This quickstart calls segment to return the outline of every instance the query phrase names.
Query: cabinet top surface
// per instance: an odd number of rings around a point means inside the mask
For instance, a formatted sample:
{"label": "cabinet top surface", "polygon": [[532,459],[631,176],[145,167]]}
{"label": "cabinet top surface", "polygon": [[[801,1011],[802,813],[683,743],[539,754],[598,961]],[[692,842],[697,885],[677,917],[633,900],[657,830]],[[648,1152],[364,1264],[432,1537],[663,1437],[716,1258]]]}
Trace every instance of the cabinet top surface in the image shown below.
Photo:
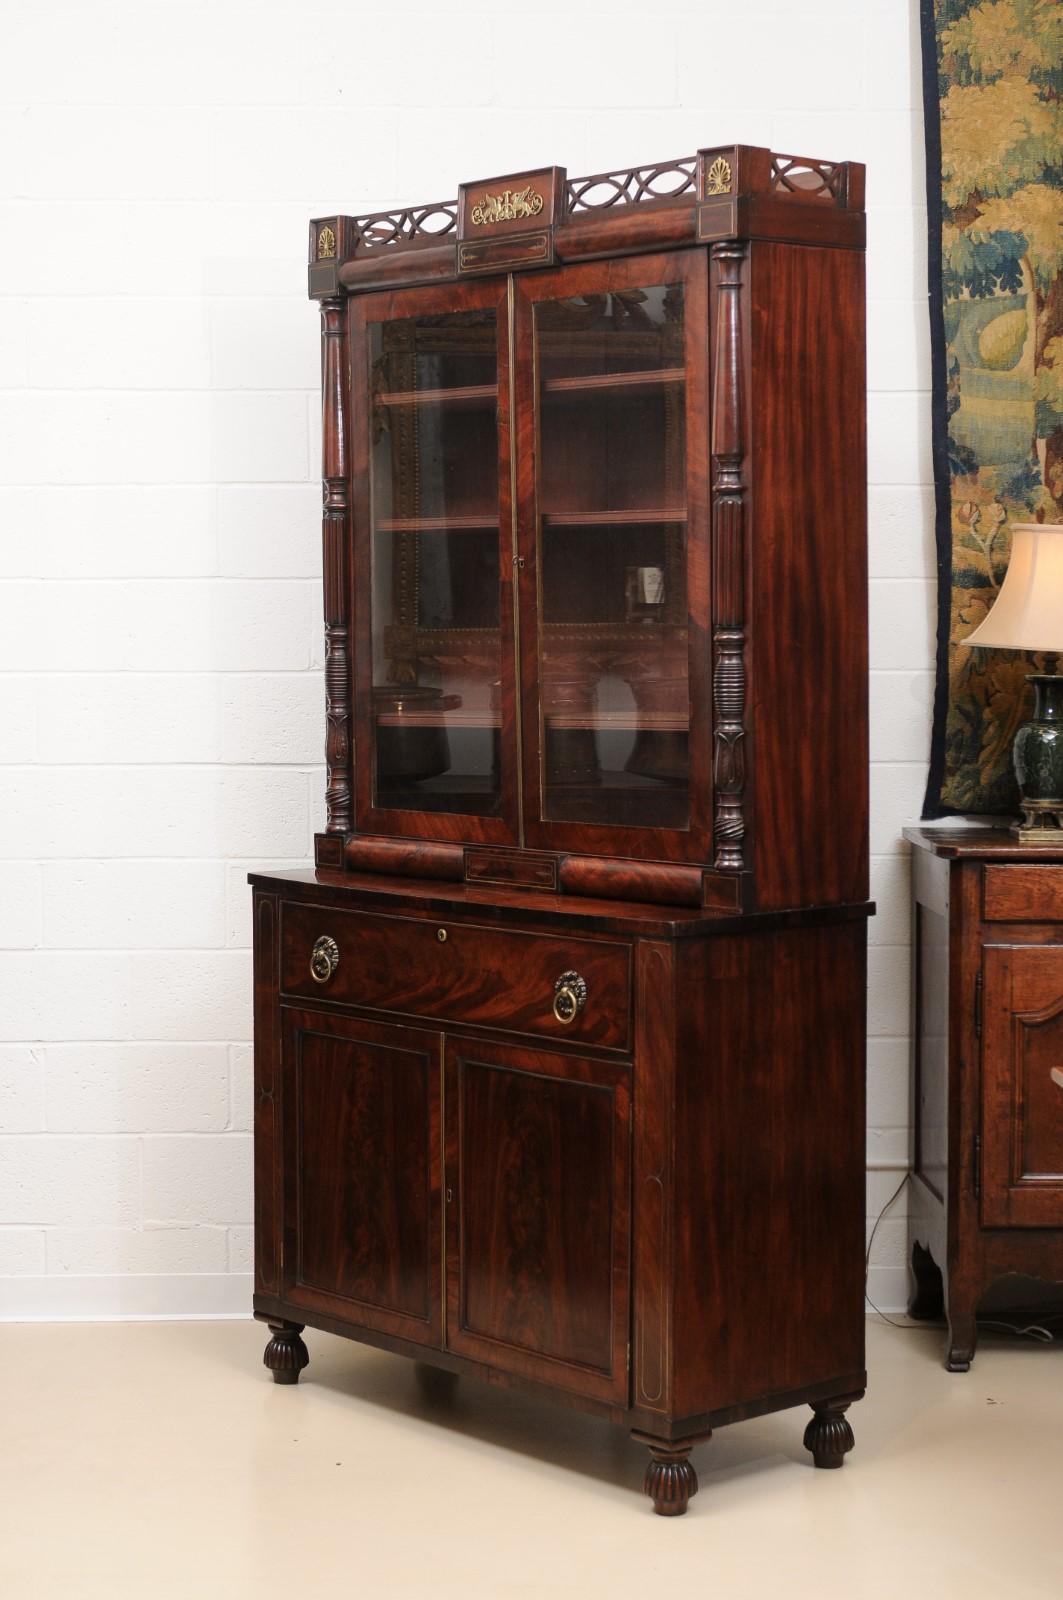
{"label": "cabinet top surface", "polygon": [[463,884],[318,869],[249,874],[248,882],[256,889],[352,908],[359,905],[383,914],[411,910],[451,917],[459,910],[490,920],[516,920],[524,924],[560,927],[579,923],[581,932],[614,934],[629,937],[678,938],[701,937],[823,921],[861,919],[875,913],[871,901],[848,905],[737,915],[676,906],[663,906],[511,889],[489,889]]}
{"label": "cabinet top surface", "polygon": [[905,839],[912,844],[945,859],[983,859],[1006,860],[1022,863],[1063,861],[1063,837],[1058,845],[1051,843],[1025,843],[1010,832],[1009,826],[992,826],[976,824],[944,825],[911,825],[903,830]]}

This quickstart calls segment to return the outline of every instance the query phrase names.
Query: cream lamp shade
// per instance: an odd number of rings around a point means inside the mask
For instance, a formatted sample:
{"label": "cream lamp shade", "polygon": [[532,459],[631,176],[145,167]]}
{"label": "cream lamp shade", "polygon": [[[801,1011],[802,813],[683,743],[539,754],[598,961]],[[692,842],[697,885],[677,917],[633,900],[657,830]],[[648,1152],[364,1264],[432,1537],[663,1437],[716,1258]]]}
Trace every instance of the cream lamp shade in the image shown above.
{"label": "cream lamp shade", "polygon": [[1063,653],[1063,524],[1017,524],[1013,526],[1010,562],[997,598],[983,623],[961,642],[969,646]]}

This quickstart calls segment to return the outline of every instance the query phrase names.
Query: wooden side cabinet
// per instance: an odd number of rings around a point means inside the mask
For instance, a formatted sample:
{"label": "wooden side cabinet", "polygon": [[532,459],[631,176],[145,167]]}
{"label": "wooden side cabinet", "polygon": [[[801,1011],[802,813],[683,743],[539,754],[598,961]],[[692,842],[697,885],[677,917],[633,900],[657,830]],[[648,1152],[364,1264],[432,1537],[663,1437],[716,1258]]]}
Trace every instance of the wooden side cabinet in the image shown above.
{"label": "wooden side cabinet", "polygon": [[997,1307],[1063,1309],[1063,849],[1021,845],[1005,830],[919,827],[905,831],[913,845],[914,1169],[909,1238],[915,1292],[910,1308],[913,1317],[948,1315],[948,1370],[966,1371],[975,1353],[978,1305],[991,1290]]}

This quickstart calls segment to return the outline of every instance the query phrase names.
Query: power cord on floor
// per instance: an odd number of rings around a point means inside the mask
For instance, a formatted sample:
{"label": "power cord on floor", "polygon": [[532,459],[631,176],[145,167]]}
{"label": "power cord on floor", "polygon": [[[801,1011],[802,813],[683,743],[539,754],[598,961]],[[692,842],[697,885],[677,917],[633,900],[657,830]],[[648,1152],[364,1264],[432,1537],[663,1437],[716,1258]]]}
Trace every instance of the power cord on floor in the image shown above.
{"label": "power cord on floor", "polygon": [[[1015,1321],[1007,1321],[984,1317],[978,1319],[978,1330],[1009,1334],[1046,1343],[1053,1343],[1063,1338],[1063,1313],[1050,1313],[1039,1321],[1021,1322],[1024,1316],[1036,1317],[1038,1313],[1017,1311],[1013,1314]],[[899,1322],[887,1315],[874,1303],[868,1291],[871,1254],[877,1231],[886,1214],[897,1200],[910,1180],[911,1173],[907,1171],[876,1217],[868,1242],[865,1258],[865,1298],[872,1309],[884,1322],[905,1331],[920,1331],[923,1324],[916,1322]]]}
{"label": "power cord on floor", "polygon": [[910,1179],[910,1173],[906,1171],[899,1184],[881,1209],[874,1223],[868,1242],[865,1258],[865,1298],[872,1309],[881,1319],[890,1325],[906,1331],[919,1331],[919,1325],[911,1322],[898,1322],[882,1311],[873,1301],[868,1291],[871,1253],[878,1229],[885,1216],[904,1190]]}
{"label": "power cord on floor", "polygon": [[1007,1321],[978,1316],[977,1325],[980,1331],[988,1331],[996,1333],[1004,1333],[1045,1343],[1053,1343],[1063,1338],[1063,1315],[1051,1315],[1039,1322],[1022,1323],[1021,1318],[1025,1313],[1016,1313],[1016,1321]]}

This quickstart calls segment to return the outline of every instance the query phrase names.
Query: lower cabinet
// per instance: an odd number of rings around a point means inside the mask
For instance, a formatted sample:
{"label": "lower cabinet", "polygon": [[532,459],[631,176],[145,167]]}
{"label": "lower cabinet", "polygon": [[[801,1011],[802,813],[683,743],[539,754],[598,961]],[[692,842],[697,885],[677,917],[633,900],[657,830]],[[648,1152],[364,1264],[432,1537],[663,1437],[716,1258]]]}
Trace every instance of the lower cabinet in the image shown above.
{"label": "lower cabinet", "polygon": [[505,908],[488,899],[420,902],[421,889],[333,887],[299,876],[255,880],[255,1315],[270,1325],[264,1361],[277,1384],[296,1384],[309,1361],[305,1327],[366,1342],[454,1375],[508,1385],[610,1418],[649,1452],[644,1487],[660,1515],[681,1515],[698,1488],[691,1453],[717,1426],[807,1403],[804,1442],[816,1467],[838,1468],[854,1443],[846,1412],[863,1391],[864,909],[807,926],[680,915],[671,907],[629,909],[560,910],[545,898]]}
{"label": "lower cabinet", "polygon": [[[298,1306],[427,1345],[444,1348],[558,1387],[625,1402],[627,1391],[630,1237],[630,1067],[626,1064],[460,1038],[307,1010],[285,1011],[283,1029],[285,1297]],[[440,1242],[446,1214],[446,1284],[442,1282]]]}

